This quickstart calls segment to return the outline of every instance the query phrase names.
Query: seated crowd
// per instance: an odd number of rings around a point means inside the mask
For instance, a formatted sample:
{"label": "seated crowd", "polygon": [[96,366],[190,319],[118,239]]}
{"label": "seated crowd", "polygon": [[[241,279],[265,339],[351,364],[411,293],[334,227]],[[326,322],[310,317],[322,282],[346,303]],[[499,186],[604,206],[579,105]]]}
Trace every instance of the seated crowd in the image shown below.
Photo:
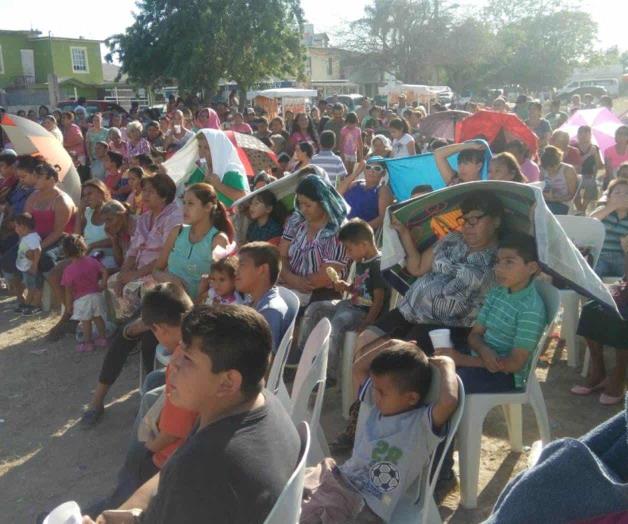
{"label": "seated crowd", "polygon": [[[392,309],[392,289],[382,273],[378,238],[388,207],[395,202],[387,174],[387,159],[414,155],[421,150],[414,136],[421,113],[383,119],[376,107],[347,113],[341,103],[294,115],[288,133],[283,119],[234,113],[229,129],[254,135],[288,158],[284,167],[261,174],[249,183],[235,147],[221,130],[221,115],[211,108],[201,108],[193,119],[186,108],[171,104],[163,120],[102,126],[102,115],[93,115],[84,133],[73,112],[63,114],[63,141],[84,178],[78,205],[59,188],[59,172],[42,157],[18,155],[8,148],[0,154],[0,198],[4,215],[0,241],[1,271],[21,315],[41,314],[43,283],[49,284],[53,304],[63,305],[61,316],[48,335],[53,341],[75,332],[79,353],[104,348],[105,355],[94,393],[80,421],[85,428],[97,427],[105,413],[105,399],[133,349],[140,349],[145,378],[132,438],[113,492],[85,509],[85,522],[202,522],[210,514],[214,523],[263,523],[297,464],[301,447],[297,431],[277,396],[263,387],[275,354],[295,315],[285,298],[285,287],[299,298],[298,326],[287,362],[296,364],[314,327],[324,316],[332,322],[327,383],[337,383],[345,333],[358,332],[353,358],[354,403],[349,427],[333,441],[332,451],[348,451],[350,457],[341,465],[330,457],[306,471],[301,523],[386,522],[401,497],[423,471],[433,453],[445,454],[443,479],[452,478],[452,448],[438,450],[459,400],[457,374],[467,394],[524,390],[534,352],[549,319],[533,280],[540,272],[534,238],[505,230],[503,203],[480,183],[462,199],[456,227],[425,248],[396,218],[391,221],[405,252],[405,271],[416,279]],[[572,203],[581,214],[600,201],[591,216],[603,222],[607,236],[595,271],[602,277],[624,277],[628,240],[628,127],[617,129],[615,150],[605,152],[605,164],[583,126],[574,147],[560,142],[532,102],[528,124],[548,144],[534,159],[521,141],[512,141],[485,166],[485,142],[443,145],[433,150],[436,167],[447,185],[479,181],[484,168],[490,180],[542,184],[547,207],[556,214],[567,214]],[[588,382],[571,390],[579,396],[602,390],[602,404],[616,404],[624,397],[627,325],[593,304],[585,306],[579,332],[588,339],[592,364]],[[162,162],[191,140],[198,141],[198,169],[178,188]],[[267,185],[291,171],[298,175],[292,213]],[[393,466],[399,482],[393,487],[373,483],[373,467],[384,462]],[[602,352],[604,343],[617,347],[617,368],[607,377]],[[439,396],[433,404],[424,402],[434,373],[440,373]],[[170,358],[166,368],[153,369],[158,350]],[[437,341],[431,331],[448,329],[451,339]],[[251,190],[257,190],[238,211],[233,204]],[[578,149],[578,160],[568,164],[567,147]],[[606,165],[600,188],[605,191],[600,200],[597,173]],[[417,186],[414,196],[430,192],[431,186]],[[365,423],[357,425],[358,410],[365,409]],[[448,159],[458,154],[455,170]],[[601,327],[614,321],[612,333]]]}

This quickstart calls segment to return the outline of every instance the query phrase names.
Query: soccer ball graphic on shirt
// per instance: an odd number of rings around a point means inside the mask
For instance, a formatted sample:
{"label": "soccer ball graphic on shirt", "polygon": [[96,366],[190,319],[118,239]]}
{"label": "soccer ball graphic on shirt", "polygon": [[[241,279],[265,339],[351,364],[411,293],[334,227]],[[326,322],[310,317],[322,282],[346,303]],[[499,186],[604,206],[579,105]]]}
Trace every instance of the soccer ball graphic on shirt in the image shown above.
{"label": "soccer ball graphic on shirt", "polygon": [[395,489],[399,485],[400,479],[399,471],[393,463],[389,462],[380,462],[375,464],[370,468],[369,475],[370,480],[376,488],[384,492],[389,492]]}

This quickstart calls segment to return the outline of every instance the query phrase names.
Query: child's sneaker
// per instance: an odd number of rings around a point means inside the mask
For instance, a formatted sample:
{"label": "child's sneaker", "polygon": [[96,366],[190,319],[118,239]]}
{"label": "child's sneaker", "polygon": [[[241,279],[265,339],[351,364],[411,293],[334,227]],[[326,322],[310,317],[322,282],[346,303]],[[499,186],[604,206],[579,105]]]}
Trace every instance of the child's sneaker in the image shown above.
{"label": "child's sneaker", "polygon": [[80,353],[91,352],[94,350],[94,344],[91,342],[82,342],[78,344],[77,343],[76,351]]}
{"label": "child's sneaker", "polygon": [[41,307],[37,306],[25,306],[27,307],[23,308],[22,313],[25,316],[31,316],[39,314],[43,311]]}
{"label": "child's sneaker", "polygon": [[29,307],[27,304],[21,302],[15,307],[14,311],[17,313],[23,313],[25,309]]}
{"label": "child's sneaker", "polygon": [[104,337],[99,337],[95,339],[94,345],[95,347],[100,348],[106,348],[108,345],[108,340]]}

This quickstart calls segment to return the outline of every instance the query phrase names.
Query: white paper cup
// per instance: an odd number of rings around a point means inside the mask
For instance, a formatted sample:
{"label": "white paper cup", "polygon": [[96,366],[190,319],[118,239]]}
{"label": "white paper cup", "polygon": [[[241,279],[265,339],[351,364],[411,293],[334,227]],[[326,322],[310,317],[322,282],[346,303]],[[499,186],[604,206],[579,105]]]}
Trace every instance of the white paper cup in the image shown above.
{"label": "white paper cup", "polygon": [[450,329],[439,329],[428,332],[434,348],[452,348],[453,346],[451,339],[450,333]]}
{"label": "white paper cup", "polygon": [[51,512],[44,520],[43,524],[82,524],[82,517],[80,508],[75,501],[70,501],[60,505]]}

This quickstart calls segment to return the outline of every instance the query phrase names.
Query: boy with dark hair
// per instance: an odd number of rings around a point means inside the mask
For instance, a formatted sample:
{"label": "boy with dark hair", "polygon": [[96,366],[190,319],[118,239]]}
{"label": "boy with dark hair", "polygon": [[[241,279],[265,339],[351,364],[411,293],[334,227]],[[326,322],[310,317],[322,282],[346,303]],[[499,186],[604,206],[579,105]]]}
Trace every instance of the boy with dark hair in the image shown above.
{"label": "boy with dark hair", "polygon": [[110,150],[103,156],[103,164],[105,169],[106,175],[104,179],[105,184],[113,195],[119,187],[122,176],[121,169],[124,162],[124,157],[119,153]]}
{"label": "boy with dark hair", "polygon": [[308,335],[322,318],[329,318],[332,325],[328,363],[328,375],[333,382],[336,378],[339,358],[342,349],[345,333],[350,330],[360,332],[376,321],[382,312],[386,310],[389,297],[389,289],[380,272],[381,255],[375,243],[373,230],[367,222],[357,218],[349,221],[339,230],[339,237],[348,255],[355,262],[355,274],[352,283],[340,280],[336,272],[327,270],[337,292],[352,294],[348,300],[333,300],[313,302],[307,307],[300,332],[299,346],[303,348]]}
{"label": "boy with dark hair", "polygon": [[[458,405],[458,386],[453,362],[448,357],[436,357],[429,359],[415,344],[392,339],[384,342],[380,340],[354,363],[354,383],[361,386],[359,396],[363,409],[368,409],[364,424],[358,428],[351,457],[339,467],[332,458],[327,458],[317,466],[306,470],[304,496],[300,524],[362,522],[376,523],[389,520],[400,498],[422,473],[445,434],[444,428]],[[432,379],[431,363],[440,371],[440,395],[435,403],[426,405],[424,401]]]}
{"label": "boy with dark hair", "polygon": [[[467,182],[480,180],[482,168],[484,164],[486,144],[478,141],[468,141],[463,143],[448,145],[434,150],[433,155],[438,169],[443,179],[447,185],[452,185],[463,182]],[[449,163],[448,157],[458,153],[457,166],[457,171],[453,169]]]}
{"label": "boy with dark hair", "polygon": [[92,178],[98,179],[104,181],[106,177],[107,173],[105,167],[105,157],[110,149],[106,141],[99,141],[94,144],[94,157],[91,162],[90,169],[90,174]]}
{"label": "boy with dark hair", "polygon": [[532,280],[539,270],[535,241],[533,237],[520,233],[510,232],[500,241],[494,270],[498,285],[489,292],[468,337],[468,344],[472,354],[462,354],[463,348],[436,348],[436,354],[451,356],[456,364],[458,374],[462,380],[468,393],[495,393],[525,388],[531,359],[547,321],[544,303]]}
{"label": "boy with dark hair", "polygon": [[200,413],[198,428],[169,460],[161,471],[139,489],[124,505],[130,519],[132,507],[143,511],[136,522],[157,524],[210,521],[217,524],[252,524],[264,522],[297,464],[300,448],[299,437],[292,422],[277,398],[263,390],[263,379],[267,371],[272,345],[271,333],[264,318],[250,307],[239,305],[197,306],[182,321],[182,350],[175,352],[171,361],[172,373],[172,391],[169,398],[176,406]]}
{"label": "boy with dark hair", "polygon": [[11,150],[4,150],[0,152],[0,202],[5,203],[10,193],[18,184],[17,165],[17,154]]}
{"label": "boy with dark hair", "polygon": [[241,247],[238,253],[239,262],[235,278],[236,289],[243,294],[248,294],[251,298],[250,306],[260,313],[268,323],[271,330],[273,342],[273,354],[275,353],[289,325],[290,316],[288,306],[280,294],[276,285],[281,268],[281,257],[277,247],[267,242],[250,242]]}
{"label": "boy with dark hair", "polygon": [[21,292],[18,296],[18,305],[16,311],[25,315],[33,315],[41,312],[41,306],[43,283],[43,278],[38,269],[38,266],[42,251],[41,246],[41,238],[35,231],[35,221],[30,213],[21,213],[14,218],[14,225],[15,231],[20,239],[17,252],[16,267],[22,274],[23,282],[26,292],[26,296],[22,302]]}
{"label": "boy with dark hair", "polygon": [[333,152],[336,142],[336,136],[332,130],[324,130],[320,136],[320,152],[312,157],[311,163],[320,167],[326,171],[332,181],[336,186],[340,178],[347,176],[347,170],[341,158]]}

